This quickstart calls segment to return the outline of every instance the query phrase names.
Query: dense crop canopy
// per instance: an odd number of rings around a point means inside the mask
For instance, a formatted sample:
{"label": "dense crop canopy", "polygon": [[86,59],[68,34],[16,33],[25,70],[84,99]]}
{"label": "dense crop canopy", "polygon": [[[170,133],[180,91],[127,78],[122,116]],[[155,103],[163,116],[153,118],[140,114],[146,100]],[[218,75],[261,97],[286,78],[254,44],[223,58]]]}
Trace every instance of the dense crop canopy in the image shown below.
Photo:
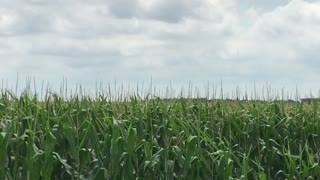
{"label": "dense crop canopy", "polygon": [[0,98],[0,179],[70,179],[74,178],[85,179],[134,179],[138,178],[149,179],[224,179],[233,178],[256,179],[309,179],[315,179],[320,178],[320,120],[317,103],[307,105],[296,102],[292,103],[280,101],[265,102],[257,101],[211,101],[191,99],[177,99],[172,101],[157,99],[138,100],[134,97],[124,102],[110,102],[104,96],[94,99],[85,96],[80,98],[76,96],[67,100],[54,96],[49,96],[43,101],[39,101],[36,96],[31,98],[26,95],[16,97],[5,91]]}

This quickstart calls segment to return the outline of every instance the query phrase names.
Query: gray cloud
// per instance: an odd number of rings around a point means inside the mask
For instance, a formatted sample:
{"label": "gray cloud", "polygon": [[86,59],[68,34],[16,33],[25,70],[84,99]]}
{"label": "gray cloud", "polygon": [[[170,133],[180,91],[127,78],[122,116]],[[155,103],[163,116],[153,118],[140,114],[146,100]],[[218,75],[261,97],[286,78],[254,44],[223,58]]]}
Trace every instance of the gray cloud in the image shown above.
{"label": "gray cloud", "polygon": [[120,18],[134,18],[149,19],[153,19],[170,23],[177,23],[181,21],[185,18],[195,15],[194,10],[204,2],[198,0],[194,0],[186,1],[182,0],[168,1],[162,1],[158,0],[149,2],[148,7],[144,6],[144,2],[136,0],[132,1],[128,0],[120,0],[116,1],[108,1],[109,10],[113,16]]}
{"label": "gray cloud", "polygon": [[109,9],[110,12],[117,17],[122,18],[130,18],[139,16],[141,10],[139,6],[139,2],[136,0],[122,0],[112,1],[112,0],[107,2]]}
{"label": "gray cloud", "polygon": [[151,9],[146,12],[146,17],[150,17],[167,22],[169,22],[176,23],[181,21],[185,18],[195,16],[194,11],[197,7],[199,7],[202,3],[201,1],[193,0],[188,1],[180,0],[176,0],[174,1],[160,1],[154,5]]}

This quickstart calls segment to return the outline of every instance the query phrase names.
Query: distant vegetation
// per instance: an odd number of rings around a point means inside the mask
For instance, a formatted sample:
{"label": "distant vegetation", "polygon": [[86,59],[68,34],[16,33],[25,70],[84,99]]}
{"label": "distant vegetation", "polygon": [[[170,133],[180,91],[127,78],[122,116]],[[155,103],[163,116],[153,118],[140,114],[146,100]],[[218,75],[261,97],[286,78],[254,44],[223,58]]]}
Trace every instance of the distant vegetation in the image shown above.
{"label": "distant vegetation", "polygon": [[175,99],[140,99],[135,95],[123,101],[112,101],[102,94],[93,99],[88,96],[75,96],[65,99],[55,94],[45,96],[41,102],[37,96],[31,96],[24,92],[21,96],[17,96],[7,91],[2,91],[0,102],[0,179],[157,179],[227,179],[231,178],[250,179],[320,179],[320,125],[319,106],[317,102],[308,104],[295,101],[263,101],[188,99],[179,98]]}

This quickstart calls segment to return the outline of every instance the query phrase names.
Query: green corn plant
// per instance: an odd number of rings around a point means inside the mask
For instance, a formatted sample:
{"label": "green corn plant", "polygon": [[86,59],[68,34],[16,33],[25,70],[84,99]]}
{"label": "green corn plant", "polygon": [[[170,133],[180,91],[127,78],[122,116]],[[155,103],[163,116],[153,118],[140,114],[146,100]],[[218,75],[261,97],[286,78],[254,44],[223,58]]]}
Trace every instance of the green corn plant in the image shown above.
{"label": "green corn plant", "polygon": [[138,94],[125,96],[122,90],[115,95],[110,92],[106,95],[96,93],[96,98],[80,94],[65,98],[57,94],[48,94],[41,100],[37,94],[33,95],[29,91],[16,95],[9,91],[1,91],[0,103],[0,179],[7,179],[287,179],[293,178],[300,179],[320,179],[320,129],[319,106],[316,100],[310,106],[299,102],[289,103],[279,100],[257,101],[245,101],[239,100],[233,101],[183,98],[169,99],[153,98],[152,94],[143,97]]}

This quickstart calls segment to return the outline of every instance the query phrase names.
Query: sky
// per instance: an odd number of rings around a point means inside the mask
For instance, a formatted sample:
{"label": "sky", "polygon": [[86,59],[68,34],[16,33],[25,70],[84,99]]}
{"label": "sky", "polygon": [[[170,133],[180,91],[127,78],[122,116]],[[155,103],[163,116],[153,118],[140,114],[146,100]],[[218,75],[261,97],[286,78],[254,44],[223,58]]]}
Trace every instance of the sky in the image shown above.
{"label": "sky", "polygon": [[26,86],[28,79],[32,79],[38,89],[43,82],[57,89],[65,80],[71,89],[80,84],[83,88],[94,89],[99,83],[103,86],[116,83],[132,88],[137,84],[146,86],[151,85],[163,90],[170,85],[175,88],[187,88],[189,84],[203,92],[206,86],[218,87],[222,86],[225,92],[234,92],[238,87],[242,91],[250,91],[255,88],[260,92],[269,87],[277,91],[284,91],[291,95],[298,89],[300,95],[317,94],[320,88],[320,1],[312,0],[168,0],[8,0],[0,0],[0,76],[2,87],[15,88],[18,80],[19,91]]}

